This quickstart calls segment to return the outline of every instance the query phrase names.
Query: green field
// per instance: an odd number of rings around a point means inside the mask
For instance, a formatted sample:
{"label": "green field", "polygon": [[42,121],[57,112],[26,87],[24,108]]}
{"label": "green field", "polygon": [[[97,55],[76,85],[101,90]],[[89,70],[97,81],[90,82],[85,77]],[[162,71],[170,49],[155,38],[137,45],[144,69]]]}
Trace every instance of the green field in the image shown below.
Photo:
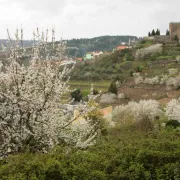
{"label": "green field", "polygon": [[94,89],[100,90],[104,92],[108,90],[109,87],[111,82],[109,81],[71,81],[67,84],[70,85],[70,89],[74,89],[78,88],[82,90],[82,91],[86,90],[84,91],[90,90],[91,86],[92,83],[94,87]]}

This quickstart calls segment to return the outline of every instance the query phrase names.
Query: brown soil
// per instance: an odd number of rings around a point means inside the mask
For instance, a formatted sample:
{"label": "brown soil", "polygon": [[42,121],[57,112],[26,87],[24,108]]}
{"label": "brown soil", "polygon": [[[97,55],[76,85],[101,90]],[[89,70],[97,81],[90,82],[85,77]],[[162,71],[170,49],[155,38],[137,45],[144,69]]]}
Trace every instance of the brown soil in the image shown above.
{"label": "brown soil", "polygon": [[176,98],[178,98],[180,95],[180,91],[176,91],[176,90],[169,91],[167,90],[165,85],[156,85],[142,84],[136,85],[133,81],[132,79],[124,84],[119,88],[119,93],[124,93],[127,99],[133,101],[131,100],[138,101],[141,99],[146,99],[144,100],[153,99],[157,100],[161,103],[160,104],[164,105],[168,103],[171,99]]}

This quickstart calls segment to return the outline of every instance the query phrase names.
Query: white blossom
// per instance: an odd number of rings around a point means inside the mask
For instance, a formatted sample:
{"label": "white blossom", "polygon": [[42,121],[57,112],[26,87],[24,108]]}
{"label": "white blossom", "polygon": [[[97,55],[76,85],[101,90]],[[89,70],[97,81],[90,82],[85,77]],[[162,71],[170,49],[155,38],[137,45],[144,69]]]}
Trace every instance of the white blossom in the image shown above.
{"label": "white blossom", "polygon": [[176,68],[177,69],[172,68],[170,69],[168,69],[169,74],[170,76],[174,75],[178,73],[178,69]]}
{"label": "white blossom", "polygon": [[166,116],[171,120],[178,120],[180,123],[180,101],[177,99],[173,99],[167,104],[166,109]]}
{"label": "white blossom", "polygon": [[143,83],[147,84],[156,85],[154,84],[159,84],[159,78],[160,77],[156,76],[152,78],[146,78]]}
{"label": "white blossom", "polygon": [[[23,36],[23,31],[21,31],[21,38],[19,38],[18,31],[16,31],[16,42],[14,45],[8,31],[7,54],[8,59],[6,65],[3,65],[3,71],[0,71],[0,152],[0,156],[4,156],[9,152],[16,152],[25,150],[27,146],[33,151],[39,151],[46,150],[51,147],[62,142],[68,143],[72,143],[72,145],[86,147],[94,142],[97,132],[96,132],[99,120],[95,122],[87,117],[85,119],[87,120],[86,125],[87,129],[79,127],[78,132],[73,129],[72,124],[76,119],[72,116],[73,112],[60,107],[64,104],[64,96],[69,91],[67,83],[69,80],[69,76],[75,64],[62,66],[61,63],[55,64],[54,62],[58,60],[60,63],[64,58],[65,48],[66,44],[64,41],[60,41],[59,46],[54,42],[55,38],[53,33],[52,41],[51,43],[47,42],[48,37],[48,33],[40,35],[38,27],[37,31],[34,35],[34,44],[32,50],[32,55],[29,61],[32,62],[29,66],[23,66],[23,58],[26,54],[22,44],[21,48],[18,43]],[[93,109],[88,107],[88,103],[83,106],[79,105],[77,109],[81,112],[79,116],[83,116]]]}
{"label": "white blossom", "polygon": [[160,79],[160,83],[161,85],[166,84],[167,80],[168,82],[169,76],[167,75],[161,75]]}
{"label": "white blossom", "polygon": [[117,97],[115,94],[111,93],[105,93],[107,94],[103,94],[100,98],[100,103],[106,104],[110,104],[115,102]]}
{"label": "white blossom", "polygon": [[125,121],[129,119],[127,118],[132,118],[134,122],[138,122],[144,119],[148,119],[153,121],[154,120],[156,116],[160,116],[162,112],[160,108],[160,107],[159,103],[155,100],[140,100],[139,103],[132,101],[127,104],[128,105],[123,105],[115,107],[114,111],[113,113],[114,117],[118,117],[117,121]]}
{"label": "white blossom", "polygon": [[119,95],[118,93],[118,99],[125,99],[125,94],[124,93],[120,93]]}
{"label": "white blossom", "polygon": [[135,55],[135,59],[138,60],[145,58],[145,56],[150,55],[155,53],[159,53],[162,52],[162,44],[154,44],[156,45],[152,45],[146,48],[139,49],[137,50]]}
{"label": "white blossom", "polygon": [[139,74],[141,73],[133,73],[133,77],[134,77],[135,84],[139,84],[143,83],[143,77]]}

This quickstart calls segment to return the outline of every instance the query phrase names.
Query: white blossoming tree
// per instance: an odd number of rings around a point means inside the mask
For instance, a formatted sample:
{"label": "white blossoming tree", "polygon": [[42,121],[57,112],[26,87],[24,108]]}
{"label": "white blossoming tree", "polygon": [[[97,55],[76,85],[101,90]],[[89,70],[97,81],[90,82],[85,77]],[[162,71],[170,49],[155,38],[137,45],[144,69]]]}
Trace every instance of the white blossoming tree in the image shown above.
{"label": "white blossoming tree", "polygon": [[[32,54],[27,55],[30,57],[28,66],[23,65],[23,60],[26,56],[26,50],[23,46],[23,33],[22,29],[19,37],[18,29],[15,35],[15,41],[12,40],[8,32],[8,38],[6,51],[8,59],[4,62],[0,64],[0,143],[0,156],[3,156],[9,153],[24,151],[28,146],[31,151],[45,151],[49,148],[61,142],[71,143],[75,146],[81,147],[85,147],[93,143],[97,133],[98,121],[95,122],[88,118],[86,118],[86,126],[77,128],[79,132],[77,133],[73,127],[72,122],[76,120],[72,115],[73,112],[60,107],[63,103],[64,95],[68,92],[68,88],[67,81],[68,83],[70,73],[74,65],[62,66],[61,63],[63,59],[66,48],[66,44],[61,40],[59,44],[55,43],[54,28],[52,31],[52,39],[50,43],[48,40],[48,32],[40,34],[38,28],[34,36],[34,43],[32,49]],[[86,103],[84,106],[79,107],[80,117],[88,111]],[[56,60],[60,63],[55,64]]]}
{"label": "white blossoming tree", "polygon": [[147,56],[152,55],[150,54],[161,53],[162,51],[162,44],[154,44],[156,45],[152,45],[148,47],[140,49],[137,50],[135,55],[135,59],[138,60],[142,60]]}
{"label": "white blossoming tree", "polygon": [[151,84],[152,85],[159,84],[159,78],[160,77],[156,76],[152,78],[147,78],[144,80],[144,84]]}
{"label": "white blossoming tree", "polygon": [[133,77],[135,82],[135,84],[139,84],[143,83],[143,80],[144,82],[142,75],[141,77],[140,73],[133,73]]}
{"label": "white blossoming tree", "polygon": [[180,99],[173,99],[167,104],[166,109],[166,115],[169,119],[170,120],[176,120],[180,122]]}
{"label": "white blossoming tree", "polygon": [[137,123],[143,120],[148,120],[152,121],[156,119],[156,117],[161,115],[162,113],[162,111],[159,104],[156,100],[140,100],[139,103],[132,101],[127,104],[128,105],[123,105],[115,107],[113,114],[114,118],[118,120],[117,121],[121,123],[125,123],[130,119],[131,119],[133,123]]}

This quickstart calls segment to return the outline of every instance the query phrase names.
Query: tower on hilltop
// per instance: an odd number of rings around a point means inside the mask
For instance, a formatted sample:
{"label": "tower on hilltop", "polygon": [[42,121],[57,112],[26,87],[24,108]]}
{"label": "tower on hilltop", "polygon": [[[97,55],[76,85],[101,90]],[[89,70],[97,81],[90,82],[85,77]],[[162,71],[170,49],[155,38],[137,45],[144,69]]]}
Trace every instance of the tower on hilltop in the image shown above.
{"label": "tower on hilltop", "polygon": [[180,37],[180,22],[171,22],[169,25],[169,31],[171,36],[173,36],[177,35],[179,39]]}

